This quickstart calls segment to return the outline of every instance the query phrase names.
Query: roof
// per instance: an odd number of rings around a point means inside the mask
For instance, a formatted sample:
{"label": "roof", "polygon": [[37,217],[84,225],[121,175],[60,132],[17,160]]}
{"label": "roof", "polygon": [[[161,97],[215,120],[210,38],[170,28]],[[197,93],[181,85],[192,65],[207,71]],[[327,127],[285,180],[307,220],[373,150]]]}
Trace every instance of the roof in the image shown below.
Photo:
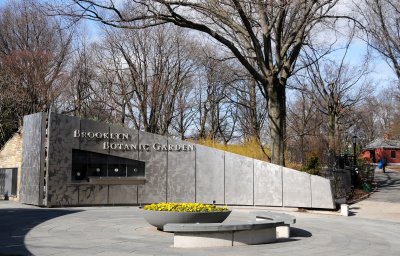
{"label": "roof", "polygon": [[368,149],[385,148],[400,149],[400,141],[395,140],[379,139],[375,139],[367,145],[366,145],[364,149]]}

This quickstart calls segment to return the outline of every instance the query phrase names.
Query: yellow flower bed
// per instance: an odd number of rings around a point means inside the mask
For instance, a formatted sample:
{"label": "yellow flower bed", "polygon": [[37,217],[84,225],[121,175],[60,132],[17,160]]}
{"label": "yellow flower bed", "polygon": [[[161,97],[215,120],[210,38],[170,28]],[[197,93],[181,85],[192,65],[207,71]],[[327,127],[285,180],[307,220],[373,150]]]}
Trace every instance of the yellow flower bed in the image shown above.
{"label": "yellow flower bed", "polygon": [[172,203],[162,203],[152,204],[144,206],[144,210],[161,211],[182,212],[219,212],[228,211],[227,207],[221,207],[213,205],[197,203],[176,203],[170,202]]}

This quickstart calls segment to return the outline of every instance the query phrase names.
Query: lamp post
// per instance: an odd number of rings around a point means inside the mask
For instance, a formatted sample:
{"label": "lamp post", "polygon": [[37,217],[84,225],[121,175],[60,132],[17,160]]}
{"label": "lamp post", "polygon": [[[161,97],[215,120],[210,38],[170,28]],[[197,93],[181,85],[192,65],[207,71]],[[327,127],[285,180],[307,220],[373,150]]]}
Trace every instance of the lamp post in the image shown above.
{"label": "lamp post", "polygon": [[357,162],[356,155],[356,146],[357,138],[358,138],[355,134],[352,138],[353,146],[353,166],[356,166]]}

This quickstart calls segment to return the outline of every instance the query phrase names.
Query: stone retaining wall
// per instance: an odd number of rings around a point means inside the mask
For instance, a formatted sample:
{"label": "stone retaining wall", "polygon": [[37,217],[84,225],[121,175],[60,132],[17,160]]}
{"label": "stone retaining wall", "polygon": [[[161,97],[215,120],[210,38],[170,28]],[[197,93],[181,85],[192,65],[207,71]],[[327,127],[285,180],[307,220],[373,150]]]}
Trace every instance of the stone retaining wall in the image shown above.
{"label": "stone retaining wall", "polygon": [[[239,205],[279,206],[334,209],[335,205],[333,200],[330,181],[323,178],[265,162],[227,152],[166,137],[108,124],[52,113],[49,118],[47,174],[46,178],[47,184],[44,205],[50,206],[83,205],[144,204],[149,203],[171,201],[177,202],[190,201],[194,202]],[[117,156],[145,162],[146,183],[142,185],[103,185],[77,184],[71,181],[72,159],[72,148]],[[135,143],[141,145],[182,145],[182,148],[195,148],[191,151],[157,150],[153,147],[148,151],[134,151],[108,148],[104,148],[104,143],[115,143],[119,141],[104,138],[104,133],[128,133],[129,140],[124,139],[123,143]],[[75,130],[98,132],[98,139],[91,139],[74,137]],[[31,119],[26,119],[32,123],[40,123]],[[90,133],[90,137],[97,136]]]}

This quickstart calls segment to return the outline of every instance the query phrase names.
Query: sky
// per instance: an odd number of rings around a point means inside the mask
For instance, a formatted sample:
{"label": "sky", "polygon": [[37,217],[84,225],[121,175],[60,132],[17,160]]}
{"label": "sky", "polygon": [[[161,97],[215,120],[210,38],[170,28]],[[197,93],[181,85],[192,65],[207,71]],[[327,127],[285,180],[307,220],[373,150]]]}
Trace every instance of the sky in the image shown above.
{"label": "sky", "polygon": [[[370,66],[371,72],[370,76],[377,84],[377,89],[384,87],[389,86],[394,83],[397,79],[396,75],[384,58],[380,54],[375,51],[372,51],[371,56],[371,61]],[[358,39],[352,45],[348,53],[347,61],[354,65],[360,65],[363,59],[366,54],[368,48],[367,43],[363,41]]]}

